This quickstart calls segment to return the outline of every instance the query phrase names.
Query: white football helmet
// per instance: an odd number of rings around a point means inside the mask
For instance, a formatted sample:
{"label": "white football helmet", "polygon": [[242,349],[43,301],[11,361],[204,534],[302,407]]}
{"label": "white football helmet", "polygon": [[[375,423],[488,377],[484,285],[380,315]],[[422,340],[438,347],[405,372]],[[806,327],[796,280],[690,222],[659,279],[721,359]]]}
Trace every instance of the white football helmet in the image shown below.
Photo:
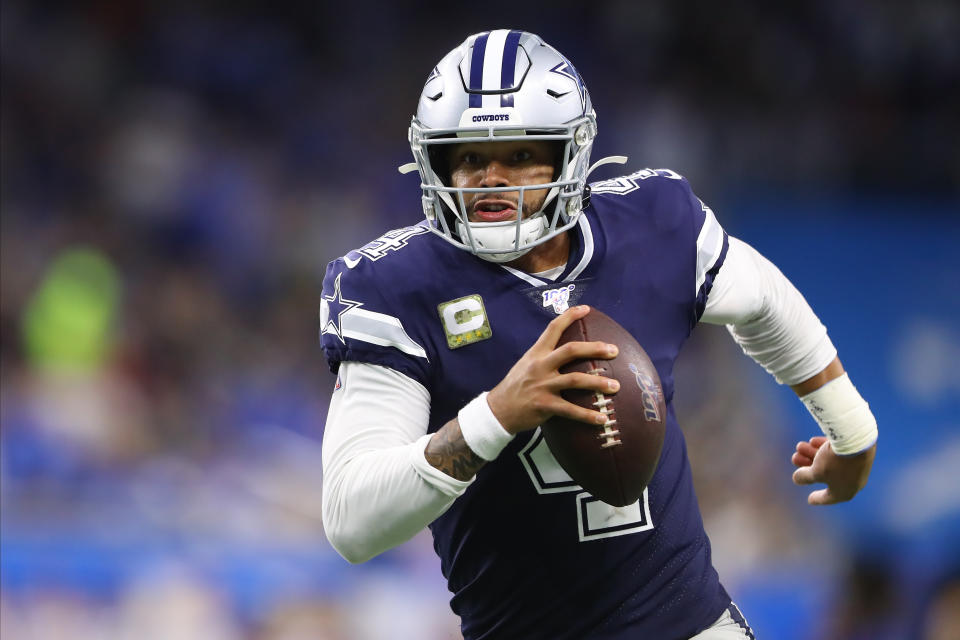
{"label": "white football helmet", "polygon": [[[428,77],[409,130],[409,142],[416,162],[401,166],[400,172],[420,171],[423,209],[431,230],[458,247],[494,262],[509,262],[575,225],[582,209],[592,143],[598,129],[588,90],[570,61],[535,34],[516,30],[495,30],[472,35],[442,59]],[[469,222],[464,193],[504,193],[504,187],[474,188],[455,188],[447,184],[443,146],[466,141],[542,140],[562,142],[564,149],[552,182],[518,187],[519,201],[517,220],[498,222]],[[541,211],[527,213],[522,210],[525,190],[549,189]],[[598,163],[609,161],[626,161],[618,156]]]}

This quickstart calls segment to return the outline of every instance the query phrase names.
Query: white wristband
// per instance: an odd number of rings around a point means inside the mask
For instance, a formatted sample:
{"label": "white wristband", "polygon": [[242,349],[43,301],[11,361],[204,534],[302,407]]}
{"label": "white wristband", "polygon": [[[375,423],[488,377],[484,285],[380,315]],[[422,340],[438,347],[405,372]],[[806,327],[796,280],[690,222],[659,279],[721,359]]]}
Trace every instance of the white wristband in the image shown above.
{"label": "white wristband", "polygon": [[458,414],[458,422],[465,441],[472,451],[485,460],[490,461],[494,460],[506,445],[510,443],[514,436],[505,430],[494,415],[486,400],[487,392],[484,392],[464,406]]}
{"label": "white wristband", "polygon": [[867,403],[859,394],[846,373],[842,375],[801,398],[801,399],[824,433],[828,438],[834,451],[839,455],[846,456],[859,454],[869,448],[876,442],[878,435],[877,423]]}

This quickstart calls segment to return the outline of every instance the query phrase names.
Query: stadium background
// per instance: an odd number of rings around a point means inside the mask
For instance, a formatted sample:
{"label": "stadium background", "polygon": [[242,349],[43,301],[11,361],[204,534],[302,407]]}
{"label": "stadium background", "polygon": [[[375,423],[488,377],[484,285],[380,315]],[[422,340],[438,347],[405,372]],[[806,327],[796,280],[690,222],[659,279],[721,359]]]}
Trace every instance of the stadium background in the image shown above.
{"label": "stadium background", "polygon": [[11,640],[157,638],[233,640],[456,638],[456,626],[427,536],[352,568],[327,545],[320,520],[320,440],[332,380],[316,342],[319,287],[325,263],[386,230],[418,221],[417,181],[394,170],[410,158],[404,135],[423,81],[439,57],[472,31],[513,25],[539,33],[574,61],[591,91],[601,126],[596,152],[631,155],[631,169],[668,166],[686,175],[726,228],[769,256],[802,290],[829,328],[847,368],[878,416],[882,437],[871,483],[852,504],[812,510],[789,480],[792,445],[816,431],[801,405],[740,353],[721,328],[704,328],[689,342],[678,369],[678,410],[687,435],[699,495],[722,579],[762,639],[955,638],[960,560],[960,275],[960,6],[950,1],[759,3],[558,1],[547,11],[501,2],[453,3],[442,12],[432,3],[292,3],[281,9],[252,2],[31,2],[0,2],[2,273],[0,387],[0,635]]}

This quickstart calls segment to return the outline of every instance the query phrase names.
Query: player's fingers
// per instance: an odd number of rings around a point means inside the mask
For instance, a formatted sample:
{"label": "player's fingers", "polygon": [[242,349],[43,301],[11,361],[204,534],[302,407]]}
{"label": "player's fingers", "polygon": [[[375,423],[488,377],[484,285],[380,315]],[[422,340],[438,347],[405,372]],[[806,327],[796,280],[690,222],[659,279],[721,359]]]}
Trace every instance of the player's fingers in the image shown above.
{"label": "player's fingers", "polygon": [[568,402],[557,396],[556,402],[551,404],[549,410],[553,415],[567,418],[583,422],[589,425],[598,425],[603,424],[609,419],[605,414],[592,410],[584,408],[572,403]]}
{"label": "player's fingers", "polygon": [[543,361],[550,370],[554,370],[573,360],[582,359],[609,359],[617,356],[618,350],[616,345],[595,341],[590,342],[574,341],[565,344],[555,349]]}
{"label": "player's fingers", "polygon": [[577,320],[588,314],[590,308],[586,305],[579,305],[570,308],[562,314],[553,319],[547,326],[534,344],[532,349],[546,349],[553,350],[563,332]]}
{"label": "player's fingers", "polygon": [[562,374],[553,379],[550,385],[553,390],[558,391],[566,389],[580,389],[596,391],[602,393],[616,393],[620,387],[618,380],[597,375],[593,375],[580,372],[571,372],[573,373]]}
{"label": "player's fingers", "polygon": [[810,457],[808,457],[799,453],[794,453],[791,458],[791,461],[795,466],[800,467],[810,466],[814,460]]}
{"label": "player's fingers", "polygon": [[820,481],[820,479],[814,471],[812,466],[804,466],[795,470],[792,476],[793,482],[798,485],[808,485]]}
{"label": "player's fingers", "polygon": [[809,444],[816,449],[819,449],[827,440],[827,436],[814,436],[809,440]]}
{"label": "player's fingers", "polygon": [[832,493],[829,487],[817,490],[810,493],[807,500],[809,505],[828,505],[837,503],[839,501]]}
{"label": "player's fingers", "polygon": [[796,451],[799,454],[804,457],[812,459],[816,454],[818,447],[813,446],[807,442],[801,442],[797,444]]}

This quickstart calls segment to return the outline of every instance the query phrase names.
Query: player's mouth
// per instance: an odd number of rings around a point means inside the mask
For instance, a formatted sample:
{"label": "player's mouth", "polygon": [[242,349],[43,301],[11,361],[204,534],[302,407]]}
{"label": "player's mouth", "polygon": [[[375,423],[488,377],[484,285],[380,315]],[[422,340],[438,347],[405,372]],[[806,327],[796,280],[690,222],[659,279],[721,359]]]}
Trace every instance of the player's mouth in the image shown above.
{"label": "player's mouth", "polygon": [[506,200],[492,199],[482,199],[473,204],[473,215],[481,221],[486,222],[496,222],[508,220],[515,218],[517,212],[515,203]]}

